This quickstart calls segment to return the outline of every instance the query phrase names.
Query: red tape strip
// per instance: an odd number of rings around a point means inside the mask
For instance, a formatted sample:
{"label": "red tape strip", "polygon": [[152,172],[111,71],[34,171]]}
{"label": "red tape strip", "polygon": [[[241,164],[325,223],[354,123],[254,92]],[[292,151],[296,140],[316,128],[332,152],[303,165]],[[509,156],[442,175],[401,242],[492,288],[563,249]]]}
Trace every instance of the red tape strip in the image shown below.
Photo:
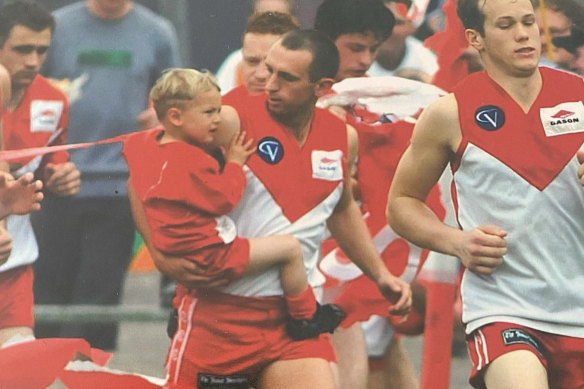
{"label": "red tape strip", "polygon": [[81,149],[102,144],[106,144],[124,141],[130,134],[124,134],[124,135],[93,142],[61,145],[40,147],[29,148],[14,150],[4,150],[0,151],[0,161],[9,161],[26,157],[33,157],[59,151],[75,149]]}

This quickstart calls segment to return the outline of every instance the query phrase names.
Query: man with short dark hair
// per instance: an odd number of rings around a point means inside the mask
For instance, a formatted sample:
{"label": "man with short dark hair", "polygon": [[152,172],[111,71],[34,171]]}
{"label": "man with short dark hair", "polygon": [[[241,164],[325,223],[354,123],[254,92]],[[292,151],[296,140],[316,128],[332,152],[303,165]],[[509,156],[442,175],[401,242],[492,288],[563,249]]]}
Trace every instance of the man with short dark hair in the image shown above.
{"label": "man with short dark hair", "polygon": [[364,76],[375,59],[382,43],[390,37],[396,20],[393,15],[383,4],[380,0],[349,1],[345,0],[326,0],[318,7],[315,19],[315,29],[322,32],[335,42],[340,53],[341,60],[339,72],[336,77],[337,82],[346,78]]}
{"label": "man with short dark hair", "polygon": [[[392,312],[402,314],[408,311],[411,301],[410,287],[390,274],[381,261],[372,243],[347,181],[347,166],[348,142],[346,124],[326,110],[315,108],[316,99],[329,92],[338,68],[338,53],[334,44],[320,33],[310,30],[290,32],[272,46],[260,71],[266,72],[266,93],[250,97],[242,101],[229,101],[237,110],[225,106],[223,124],[227,128],[240,128],[258,143],[258,152],[251,157],[246,166],[247,186],[239,206],[231,215],[241,236],[252,237],[291,233],[300,241],[308,274],[309,283],[318,290],[324,281],[316,266],[319,259],[320,244],[326,225],[348,254],[378,286],[387,298],[395,302]],[[333,375],[329,362],[334,361],[334,351],[326,333],[314,339],[293,342],[285,333],[283,323],[282,293],[277,268],[258,275],[245,277],[219,290],[181,297],[179,313],[179,328],[173,340],[169,363],[170,383],[194,386],[202,380],[245,380],[245,384],[259,388],[285,387],[302,389],[310,387],[331,389],[335,387]],[[153,256],[159,269],[186,285],[190,285],[184,270],[184,260],[162,257],[155,250]],[[140,220],[141,211],[133,201],[138,224],[148,238],[147,226]],[[218,344],[233,353],[213,353]],[[196,340],[184,345],[185,336]],[[178,352],[183,344],[184,352]]]}

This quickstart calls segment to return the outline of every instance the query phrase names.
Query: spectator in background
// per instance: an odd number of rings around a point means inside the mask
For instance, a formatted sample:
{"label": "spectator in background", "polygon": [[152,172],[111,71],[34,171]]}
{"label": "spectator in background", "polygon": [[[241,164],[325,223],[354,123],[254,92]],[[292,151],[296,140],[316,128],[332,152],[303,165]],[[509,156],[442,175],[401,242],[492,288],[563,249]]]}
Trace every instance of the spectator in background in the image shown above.
{"label": "spectator in background", "polygon": [[291,14],[293,14],[297,7],[296,0],[251,0],[253,12],[255,13],[276,12]]}
{"label": "spectator in background", "polygon": [[430,0],[421,23],[417,28],[414,36],[421,41],[423,41],[436,33],[441,31],[445,28],[446,18],[443,8],[447,0]]}
{"label": "spectator in background", "polygon": [[402,76],[424,82],[430,82],[433,76],[438,71],[437,59],[435,54],[429,49],[424,47],[423,43],[413,36],[417,28],[406,16],[407,12],[407,5],[401,1],[385,0],[384,3],[389,10],[390,8],[396,19],[396,24],[390,37],[381,46],[376,60],[371,66],[368,73],[372,76]]}
{"label": "spectator in background", "polygon": [[571,27],[573,24],[584,25],[584,5],[581,0],[545,0],[542,8],[540,0],[531,0],[535,10],[536,19],[539,29],[542,48],[541,64],[545,66],[567,69],[572,58],[572,54],[563,48],[555,47],[549,40],[558,37],[569,36],[571,32]]}
{"label": "spectator in background", "polygon": [[[3,3],[0,9],[0,63],[10,75],[11,93],[5,103],[6,110],[2,116],[3,126],[4,148],[8,150],[44,146],[48,143],[61,144],[66,142],[69,109],[66,96],[38,73],[46,57],[55,27],[55,21],[48,11],[35,2],[11,2]],[[12,247],[6,245],[6,235],[2,229],[0,250],[0,345],[20,339],[34,338],[33,293],[33,271],[32,264],[38,257],[38,248],[29,218],[25,211],[23,215],[10,215],[6,220],[7,230],[12,236]],[[47,194],[64,199],[78,192],[80,185],[80,174],[66,152],[57,152],[42,158],[21,158],[10,162],[11,173],[15,177],[30,180],[31,172],[44,179]]]}
{"label": "spectator in background", "polygon": [[[131,0],[88,0],[77,2],[57,10],[54,14],[58,24],[53,40],[53,48],[43,70],[45,75],[67,84],[71,103],[70,143],[87,142],[111,137],[149,127],[156,122],[154,111],[148,109],[148,92],[164,69],[177,66],[179,61],[176,35],[171,23]],[[81,304],[114,305],[119,303],[125,274],[131,254],[135,229],[126,193],[127,167],[121,154],[121,145],[107,145],[76,152],[72,157],[82,172],[84,183],[78,197],[67,199],[47,195],[42,212],[36,215],[34,223],[40,246],[40,256],[36,269],[35,282],[36,302],[42,304]],[[94,346],[107,350],[116,349],[117,323],[44,325],[36,329],[39,337],[84,337]]]}
{"label": "spectator in background", "polygon": [[572,54],[572,58],[568,65],[569,69],[570,70],[584,77],[584,26],[580,27],[575,25],[571,29],[571,34],[567,36],[553,38],[553,42],[556,47],[565,49]]}
{"label": "spectator in background", "polygon": [[[235,51],[228,55],[219,68],[216,73],[216,78],[223,94],[244,83],[243,77],[245,77],[244,68],[251,72],[253,67],[259,65],[255,58],[250,58],[254,63],[249,63],[245,56],[244,49],[247,45],[247,51],[254,53],[258,51],[264,52],[277,40],[276,36],[281,35],[293,29],[294,24],[298,29],[299,23],[292,15],[296,7],[295,0],[252,0],[253,11],[243,35],[243,48]],[[285,14],[290,15],[290,21],[285,21],[284,16],[279,16],[278,20],[274,20],[274,25],[271,29],[268,24],[258,24],[262,22],[251,22],[255,15],[271,12],[278,14]],[[257,41],[253,35],[246,35],[250,33],[259,34],[272,34],[272,39],[265,37]],[[246,46],[246,36],[248,41]],[[248,66],[243,62],[248,62]],[[282,26],[277,27],[277,24]]]}

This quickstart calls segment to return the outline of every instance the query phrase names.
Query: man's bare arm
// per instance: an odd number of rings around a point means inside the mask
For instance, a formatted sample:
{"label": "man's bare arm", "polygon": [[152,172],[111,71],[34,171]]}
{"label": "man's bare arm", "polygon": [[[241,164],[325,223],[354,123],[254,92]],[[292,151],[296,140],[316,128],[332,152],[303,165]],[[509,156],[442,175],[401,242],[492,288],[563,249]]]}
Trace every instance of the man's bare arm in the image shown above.
{"label": "man's bare arm", "polygon": [[443,171],[460,144],[461,136],[457,104],[453,95],[448,95],[426,108],[416,125],[411,144],[402,157],[397,169],[389,194],[387,215],[391,226],[397,233],[418,246],[460,258],[467,268],[482,274],[491,274],[502,261],[502,257],[506,251],[505,232],[499,227],[490,225],[478,226],[470,231],[463,231],[445,224],[426,206],[425,201],[430,191],[438,181]]}
{"label": "man's bare arm", "polygon": [[[327,226],[341,248],[348,256],[369,278],[375,282],[385,297],[394,304],[390,312],[396,314],[405,314],[409,312],[411,305],[411,290],[409,285],[390,273],[383,262],[374,246],[360,210],[353,197],[351,187],[345,186],[341,199],[327,222]],[[356,139],[348,127],[349,150],[356,150]]]}

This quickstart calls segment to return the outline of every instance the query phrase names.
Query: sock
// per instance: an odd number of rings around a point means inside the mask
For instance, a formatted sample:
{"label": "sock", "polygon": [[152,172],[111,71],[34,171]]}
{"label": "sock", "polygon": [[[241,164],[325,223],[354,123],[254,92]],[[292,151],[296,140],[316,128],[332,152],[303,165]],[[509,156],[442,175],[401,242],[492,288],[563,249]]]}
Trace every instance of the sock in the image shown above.
{"label": "sock", "polygon": [[315,296],[312,288],[308,286],[305,291],[300,294],[296,296],[285,296],[289,313],[291,317],[298,320],[307,319],[311,319],[316,312],[317,304]]}

